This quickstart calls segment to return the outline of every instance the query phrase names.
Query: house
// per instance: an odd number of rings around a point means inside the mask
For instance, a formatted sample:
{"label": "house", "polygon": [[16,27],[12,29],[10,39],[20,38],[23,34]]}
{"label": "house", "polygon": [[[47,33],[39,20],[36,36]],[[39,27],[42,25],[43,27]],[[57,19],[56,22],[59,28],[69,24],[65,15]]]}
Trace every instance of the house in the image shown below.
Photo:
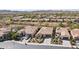
{"label": "house", "polygon": [[21,21],[31,21],[31,18],[22,18]]}
{"label": "house", "polygon": [[56,19],[56,15],[55,15],[51,18]]}
{"label": "house", "polygon": [[39,21],[41,21],[41,22],[45,20],[42,18],[40,18]]}
{"label": "house", "polygon": [[50,21],[55,22],[58,20],[51,18]]}
{"label": "house", "polygon": [[10,31],[10,28],[4,27],[6,28],[0,28],[0,32],[1,31],[6,33]]}
{"label": "house", "polygon": [[70,21],[72,20],[66,18],[62,20],[65,22]]}
{"label": "house", "polygon": [[75,19],[74,22],[79,23],[79,19]]}
{"label": "house", "polygon": [[71,19],[71,16],[68,16],[65,18],[70,19]]}
{"label": "house", "polygon": [[9,38],[8,35],[9,31],[10,33],[10,28],[0,28],[0,41],[3,40],[7,40]]}
{"label": "house", "polygon": [[60,19],[61,17],[60,16],[56,16],[56,19]]}
{"label": "house", "polygon": [[34,21],[34,22],[39,20],[37,19],[34,18],[34,19],[31,20]]}
{"label": "house", "polygon": [[5,38],[2,36],[6,33],[0,31],[0,41],[1,41]]}
{"label": "house", "polygon": [[73,22],[76,20],[74,18],[70,20]]}
{"label": "house", "polygon": [[18,21],[24,17],[22,16],[16,16],[15,18],[14,16],[12,20],[14,21]]}
{"label": "house", "polygon": [[39,29],[37,26],[25,26],[24,28],[18,31],[18,33],[21,33],[26,36],[28,35],[33,38],[34,37],[36,33]]}
{"label": "house", "polygon": [[64,19],[68,16],[61,16],[62,19]]}
{"label": "house", "polygon": [[58,23],[59,22],[63,22],[63,19],[56,19]]}
{"label": "house", "polygon": [[70,35],[67,28],[56,28],[56,36],[57,36],[61,39],[66,40],[70,39]]}
{"label": "house", "polygon": [[75,16],[76,20],[77,18],[78,20],[79,16]]}
{"label": "house", "polygon": [[73,29],[72,31],[71,29],[71,34],[73,39],[79,40],[79,29]]}
{"label": "house", "polygon": [[75,29],[71,30],[71,33],[72,37],[76,42],[76,47],[79,48],[79,29]]}
{"label": "house", "polygon": [[49,18],[44,18],[43,17],[44,21],[49,21]]}
{"label": "house", "polygon": [[42,38],[48,37],[52,37],[53,32],[53,28],[51,27],[42,27],[35,36],[37,38],[39,38],[44,37]]}

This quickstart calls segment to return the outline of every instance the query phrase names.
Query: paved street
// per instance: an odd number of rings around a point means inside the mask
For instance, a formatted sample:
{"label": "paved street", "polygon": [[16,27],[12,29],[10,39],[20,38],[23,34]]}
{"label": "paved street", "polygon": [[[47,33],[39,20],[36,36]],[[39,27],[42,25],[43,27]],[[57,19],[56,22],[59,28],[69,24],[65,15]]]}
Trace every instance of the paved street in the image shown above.
{"label": "paved street", "polygon": [[67,47],[62,47],[56,46],[52,46],[40,45],[27,45],[21,44],[14,42],[10,41],[6,41],[4,42],[0,42],[0,48],[9,49],[70,49]]}

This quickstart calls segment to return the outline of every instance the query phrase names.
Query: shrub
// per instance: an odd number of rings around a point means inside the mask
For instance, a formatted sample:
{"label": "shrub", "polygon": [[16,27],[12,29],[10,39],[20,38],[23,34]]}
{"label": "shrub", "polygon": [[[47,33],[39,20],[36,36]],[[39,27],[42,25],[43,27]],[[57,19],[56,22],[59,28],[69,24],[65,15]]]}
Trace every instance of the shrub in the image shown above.
{"label": "shrub", "polygon": [[71,45],[76,45],[76,40],[75,39],[71,39],[70,41]]}
{"label": "shrub", "polygon": [[72,29],[79,28],[79,24],[77,23],[72,23],[72,25],[71,23],[69,27]]}
{"label": "shrub", "polygon": [[57,38],[53,39],[52,38],[51,44],[62,44],[62,40]]}

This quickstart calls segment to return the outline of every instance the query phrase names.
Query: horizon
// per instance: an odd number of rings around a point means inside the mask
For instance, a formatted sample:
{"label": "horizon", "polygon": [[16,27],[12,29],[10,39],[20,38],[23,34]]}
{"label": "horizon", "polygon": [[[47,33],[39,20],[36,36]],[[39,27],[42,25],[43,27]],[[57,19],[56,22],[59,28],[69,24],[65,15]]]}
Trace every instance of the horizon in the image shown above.
{"label": "horizon", "polygon": [[13,8],[13,10],[9,9],[0,9],[0,11],[79,11],[79,9],[45,9],[47,10],[41,9],[18,9],[14,10]]}

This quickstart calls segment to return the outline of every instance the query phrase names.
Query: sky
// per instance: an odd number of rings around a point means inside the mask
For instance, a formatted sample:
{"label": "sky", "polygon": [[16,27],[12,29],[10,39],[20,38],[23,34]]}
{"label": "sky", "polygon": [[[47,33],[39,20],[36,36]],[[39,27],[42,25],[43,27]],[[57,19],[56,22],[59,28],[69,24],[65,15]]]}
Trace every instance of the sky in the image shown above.
{"label": "sky", "polygon": [[79,0],[0,0],[0,10],[6,9],[7,10],[55,10],[68,9],[79,9]]}

